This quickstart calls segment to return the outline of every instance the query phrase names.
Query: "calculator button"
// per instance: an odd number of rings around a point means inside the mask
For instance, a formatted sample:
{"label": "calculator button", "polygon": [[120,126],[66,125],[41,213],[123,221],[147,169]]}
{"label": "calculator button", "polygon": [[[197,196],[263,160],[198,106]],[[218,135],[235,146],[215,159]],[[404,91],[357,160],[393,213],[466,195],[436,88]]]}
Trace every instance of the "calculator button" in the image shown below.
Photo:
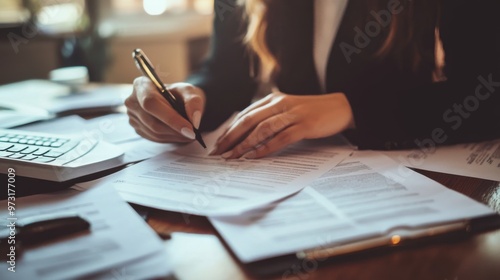
{"label": "calculator button", "polygon": [[35,142],[35,145],[40,146],[43,144],[43,141],[39,140]]}
{"label": "calculator button", "polygon": [[65,142],[58,141],[53,143],[49,146],[52,147],[57,148],[61,147],[64,143]]}
{"label": "calculator button", "polygon": [[9,139],[11,138],[4,137],[0,137],[0,142],[9,142]]}
{"label": "calculator button", "polygon": [[62,155],[64,154],[60,152],[59,152],[52,150],[54,151],[50,151],[44,154],[43,156],[47,157],[56,158],[61,156]]}
{"label": "calculator button", "polygon": [[25,155],[25,157],[21,158],[24,160],[31,161],[37,158],[38,158],[38,157],[31,155]]}
{"label": "calculator button", "polygon": [[31,139],[27,141],[27,144],[32,145],[33,145],[37,142],[35,140]]}
{"label": "calculator button", "polygon": [[40,148],[36,147],[28,147],[28,148],[21,151],[22,154],[30,154],[38,150]]}
{"label": "calculator button", "polygon": [[55,151],[63,153],[65,153],[72,149],[77,145],[78,145],[80,141],[71,141],[67,143],[66,143],[61,147],[57,149],[53,150]]}
{"label": "calculator button", "polygon": [[11,138],[7,141],[13,143],[18,143],[20,139],[18,138]]}
{"label": "calculator button", "polygon": [[11,155],[10,154],[9,158],[18,159],[20,159],[24,157],[25,156],[24,154],[16,153]]}
{"label": "calculator button", "polygon": [[25,145],[14,145],[14,146],[8,149],[7,151],[10,152],[19,152],[29,147]]}
{"label": "calculator button", "polygon": [[38,157],[38,158],[32,160],[32,162],[36,162],[47,163],[51,162],[55,160],[55,158],[42,157]]}
{"label": "calculator button", "polygon": [[14,153],[4,151],[0,151],[0,157],[7,157],[13,154]]}
{"label": "calculator button", "polygon": [[4,151],[8,149],[13,146],[13,144],[1,143],[0,144],[0,151]]}
{"label": "calculator button", "polygon": [[40,148],[35,152],[32,154],[35,156],[40,156],[50,151],[52,149],[48,148]]}
{"label": "calculator button", "polygon": [[25,144],[29,141],[26,139],[20,139],[19,142],[21,144]]}

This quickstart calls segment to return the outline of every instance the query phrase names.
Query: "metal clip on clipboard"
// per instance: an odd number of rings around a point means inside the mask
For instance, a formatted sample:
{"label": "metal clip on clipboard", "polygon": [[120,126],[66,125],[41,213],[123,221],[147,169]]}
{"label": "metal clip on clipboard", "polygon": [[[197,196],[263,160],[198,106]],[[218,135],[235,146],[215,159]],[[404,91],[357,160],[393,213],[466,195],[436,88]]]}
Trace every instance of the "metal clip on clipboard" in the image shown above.
{"label": "metal clip on clipboard", "polygon": [[317,260],[364,251],[380,248],[410,245],[416,242],[420,242],[432,238],[452,235],[468,235],[471,231],[470,221],[462,221],[459,222],[422,228],[396,228],[390,231],[387,235],[381,236],[377,236],[357,241],[348,242],[344,244],[338,244],[321,248],[318,248],[297,252],[296,256],[300,259]]}

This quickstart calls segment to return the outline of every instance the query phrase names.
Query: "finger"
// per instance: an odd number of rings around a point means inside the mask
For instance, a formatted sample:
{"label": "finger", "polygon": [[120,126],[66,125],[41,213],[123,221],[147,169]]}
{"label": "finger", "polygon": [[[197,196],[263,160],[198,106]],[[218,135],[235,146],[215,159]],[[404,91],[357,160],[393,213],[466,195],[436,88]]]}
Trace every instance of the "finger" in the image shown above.
{"label": "finger", "polygon": [[[273,94],[268,94],[268,95],[261,99],[253,103],[235,116],[233,120],[231,122],[223,132],[216,140],[216,144],[217,146],[222,139],[228,132],[230,128],[244,116],[252,111],[262,107],[268,104],[272,101]],[[211,153],[211,155],[216,153],[214,149],[214,153]]]}
{"label": "finger", "polygon": [[216,148],[213,154],[218,155],[226,152],[231,149],[243,139],[249,133],[262,122],[267,119],[278,113],[274,104],[269,103],[258,108],[254,110],[243,116],[230,127],[224,135],[222,135],[216,145]]}
{"label": "finger", "polygon": [[140,106],[137,99],[137,95],[135,87],[134,88],[132,94],[125,99],[124,104],[126,107],[127,111],[137,111],[140,107]]}
{"label": "finger", "polygon": [[138,120],[139,124],[139,125],[147,127],[148,129],[158,135],[180,135],[180,134],[156,118],[143,111],[140,111],[136,112],[129,112],[129,117],[134,117]]}
{"label": "finger", "polygon": [[270,94],[267,95],[267,96],[253,103],[242,111],[237,114],[228,126],[224,131],[218,138],[216,141],[216,144],[220,144],[219,143],[225,134],[226,135],[230,128],[245,115],[252,111],[270,103],[272,99]]}
{"label": "finger", "polygon": [[142,109],[162,122],[187,138],[192,140],[195,139],[195,135],[192,129],[192,125],[173,109],[166,99],[162,97],[160,93],[155,89],[153,89],[150,81],[139,78],[134,81],[134,85],[137,89],[137,99]]}
{"label": "finger", "polygon": [[205,95],[203,90],[192,85],[187,83],[178,83],[171,86],[170,90],[177,98],[181,98],[183,100],[187,116],[195,128],[198,129],[200,125],[202,116],[204,111],[205,101]]}
{"label": "finger", "polygon": [[255,159],[264,157],[280,150],[290,145],[303,139],[303,135],[301,127],[295,125],[287,128],[271,139],[265,143],[259,146],[255,149],[248,152],[241,157],[249,159]]}
{"label": "finger", "polygon": [[135,130],[137,134],[144,138],[155,142],[162,143],[170,143],[174,142],[181,143],[191,142],[192,140],[187,139],[184,137],[174,132],[174,134],[168,134],[160,135],[156,134],[145,127],[140,125],[140,124],[139,120],[135,117],[130,117],[129,122],[131,125]]}
{"label": "finger", "polygon": [[294,124],[294,122],[289,120],[292,119],[288,116],[288,112],[271,117],[260,124],[242,141],[237,145],[230,151],[222,156],[228,159],[234,158],[238,158],[257,147],[262,145],[269,141],[284,130],[290,126]]}
{"label": "finger", "polygon": [[261,99],[253,103],[246,108],[242,111],[236,115],[232,123],[232,124],[239,120],[242,117],[252,111],[258,108],[268,104],[271,102],[272,98],[272,94],[268,94],[268,95]]}

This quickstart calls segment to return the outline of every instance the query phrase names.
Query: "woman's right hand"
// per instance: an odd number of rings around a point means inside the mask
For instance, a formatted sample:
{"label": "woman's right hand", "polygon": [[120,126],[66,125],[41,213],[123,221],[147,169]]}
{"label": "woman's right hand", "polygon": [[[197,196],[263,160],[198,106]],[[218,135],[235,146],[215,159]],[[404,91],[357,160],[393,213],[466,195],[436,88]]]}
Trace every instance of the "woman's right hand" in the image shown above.
{"label": "woman's right hand", "polygon": [[[176,143],[190,142],[195,140],[195,134],[190,123],[175,111],[165,98],[163,98],[150,80],[145,77],[139,77],[134,80],[133,92],[125,101],[130,124],[140,136],[156,142],[167,143],[178,142]],[[194,126],[198,128],[200,124],[204,109],[205,103],[205,95],[202,89],[187,83],[176,83],[168,87],[174,96],[184,101],[186,111],[187,115]]]}

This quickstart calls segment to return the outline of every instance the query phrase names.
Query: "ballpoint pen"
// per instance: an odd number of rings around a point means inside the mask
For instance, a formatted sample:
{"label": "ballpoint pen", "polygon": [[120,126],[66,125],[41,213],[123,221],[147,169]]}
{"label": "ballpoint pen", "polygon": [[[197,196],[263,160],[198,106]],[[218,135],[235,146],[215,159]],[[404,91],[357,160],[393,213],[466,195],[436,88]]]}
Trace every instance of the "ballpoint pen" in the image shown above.
{"label": "ballpoint pen", "polygon": [[36,246],[48,242],[53,242],[59,239],[63,239],[73,235],[87,232],[91,229],[91,224],[81,217],[75,214],[49,214],[26,218],[19,221],[15,218],[6,218],[13,219],[8,225],[0,230],[0,260],[6,260],[12,255],[21,255],[24,249],[25,245],[30,246]]}
{"label": "ballpoint pen", "polygon": [[179,100],[171,93],[160,79],[155,70],[151,62],[147,57],[144,52],[140,49],[135,49],[132,54],[138,68],[143,74],[151,80],[159,92],[169,103],[174,109],[178,113],[186,120],[191,123],[193,130],[195,134],[195,138],[205,149],[206,146],[199,131],[190,121],[185,110],[184,103],[180,100]]}

